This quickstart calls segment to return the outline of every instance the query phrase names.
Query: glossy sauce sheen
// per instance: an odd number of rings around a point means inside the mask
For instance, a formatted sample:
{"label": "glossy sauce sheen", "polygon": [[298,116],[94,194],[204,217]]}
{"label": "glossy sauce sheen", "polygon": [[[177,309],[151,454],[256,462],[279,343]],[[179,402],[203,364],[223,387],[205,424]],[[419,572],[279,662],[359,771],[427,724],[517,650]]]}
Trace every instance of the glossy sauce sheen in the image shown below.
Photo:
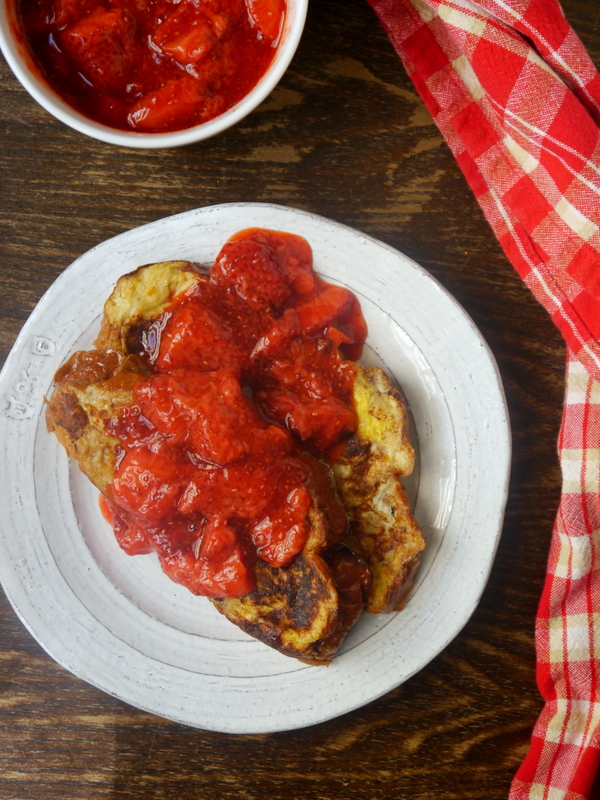
{"label": "glossy sauce sheen", "polygon": [[105,0],[20,0],[19,25],[37,64],[46,79],[71,106],[92,119],[115,128],[150,133],[180,130],[212,119],[238,103],[259,81],[274,57],[285,14],[286,0]]}
{"label": "glossy sauce sheen", "polygon": [[311,497],[306,485],[312,473],[306,452],[323,459],[356,429],[352,397],[354,367],[351,358],[359,358],[367,331],[357,299],[347,288],[327,285],[313,272],[311,248],[302,237],[253,228],[236,235],[224,245],[208,275],[200,275],[196,287],[174,301],[157,320],[141,323],[129,332],[128,350],[142,359],[153,374],[134,385],[135,405],[125,408],[108,430],[121,441],[121,454],[107,507],[120,545],[129,554],[157,551],[166,574],[198,595],[239,596],[253,588],[252,562],[259,557],[275,568],[285,565],[303,548],[310,531]]}

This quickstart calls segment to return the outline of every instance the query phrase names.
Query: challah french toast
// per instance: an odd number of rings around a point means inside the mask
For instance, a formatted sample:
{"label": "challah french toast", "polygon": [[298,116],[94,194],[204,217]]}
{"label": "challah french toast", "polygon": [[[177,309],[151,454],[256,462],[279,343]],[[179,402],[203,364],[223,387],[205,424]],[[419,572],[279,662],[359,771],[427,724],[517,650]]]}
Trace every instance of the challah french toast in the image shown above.
{"label": "challah french toast", "polygon": [[400,479],[411,472],[415,456],[408,439],[407,407],[382,370],[364,368],[354,362],[367,332],[357,302],[348,290],[326,285],[313,274],[310,249],[303,238],[253,229],[227,242],[208,274],[190,262],[174,261],[148,265],[120,278],[106,303],[95,350],[77,353],[58,371],[47,407],[47,425],[104,496],[119,544],[131,554],[155,551],[166,574],[198,594],[208,595],[218,610],[247,633],[284,653],[311,664],[328,663],[364,609],[373,612],[398,610],[409,587],[425,542],[412,514]]}

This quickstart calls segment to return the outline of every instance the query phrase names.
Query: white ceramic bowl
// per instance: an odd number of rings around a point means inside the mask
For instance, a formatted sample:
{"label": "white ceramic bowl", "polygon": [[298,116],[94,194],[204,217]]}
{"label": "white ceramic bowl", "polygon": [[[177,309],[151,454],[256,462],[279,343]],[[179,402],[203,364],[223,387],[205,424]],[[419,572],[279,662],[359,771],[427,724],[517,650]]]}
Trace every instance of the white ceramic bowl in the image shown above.
{"label": "white ceramic bowl", "polygon": [[166,133],[141,133],[118,130],[89,119],[66,103],[60,96],[43,78],[34,64],[26,43],[20,33],[16,17],[16,0],[0,0],[0,47],[11,69],[24,87],[36,101],[50,113],[67,125],[82,133],[105,142],[128,147],[152,149],[182,146],[211,137],[234,125],[256,108],[270,93],[282,77],[294,55],[301,37],[307,12],[308,0],[287,0],[287,13],[276,55],[268,69],[256,86],[242,100],[218,117],[196,126],[178,131]]}

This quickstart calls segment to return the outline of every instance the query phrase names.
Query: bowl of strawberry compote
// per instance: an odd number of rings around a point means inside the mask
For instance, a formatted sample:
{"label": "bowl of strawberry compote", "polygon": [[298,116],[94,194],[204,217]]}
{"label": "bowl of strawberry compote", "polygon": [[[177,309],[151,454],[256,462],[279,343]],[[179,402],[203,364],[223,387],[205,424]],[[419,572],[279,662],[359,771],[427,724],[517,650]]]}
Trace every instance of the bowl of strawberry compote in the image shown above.
{"label": "bowl of strawberry compote", "polygon": [[26,89],[47,111],[72,128],[102,141],[130,147],[155,148],[184,145],[213,136],[240,121],[266,98],[285,72],[295,52],[303,30],[308,0],[0,0],[0,46],[10,67]]}

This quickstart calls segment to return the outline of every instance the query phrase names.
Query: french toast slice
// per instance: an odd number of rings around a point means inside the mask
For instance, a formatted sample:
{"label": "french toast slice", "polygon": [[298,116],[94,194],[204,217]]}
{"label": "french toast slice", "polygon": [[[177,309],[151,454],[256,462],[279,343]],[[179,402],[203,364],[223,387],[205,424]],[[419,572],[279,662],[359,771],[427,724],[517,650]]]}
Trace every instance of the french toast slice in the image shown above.
{"label": "french toast slice", "polygon": [[[331,469],[307,454],[303,455],[307,468],[307,487],[312,501],[309,513],[310,534],[302,551],[285,567],[273,567],[258,558],[252,564],[254,589],[242,597],[211,599],[219,612],[243,630],[281,652],[312,664],[329,663],[350,628],[365,609],[372,613],[389,612],[401,608],[421,558],[425,540],[411,512],[401,478],[414,470],[414,451],[408,438],[408,417],[404,400],[381,369],[356,366],[353,396],[358,422],[357,428]],[[152,335],[160,340],[161,321],[173,299],[192,291],[199,282],[209,280],[197,265],[181,260],[143,266],[120,279],[105,305],[102,324],[92,352],[75,354],[57,373],[54,392],[47,405],[47,425],[102,494],[108,493],[120,455],[119,441],[107,431],[106,424],[133,401],[133,386],[153,372],[135,353],[152,354]]]}
{"label": "french toast slice", "polygon": [[241,598],[212,599],[211,601],[219,611],[242,630],[285,655],[313,665],[322,665],[330,663],[348,632],[362,614],[370,583],[370,575],[362,563],[346,548],[336,548],[321,555],[303,550],[288,568],[273,569],[263,562],[255,564],[255,589]]}
{"label": "french toast slice", "polygon": [[[311,497],[309,516],[310,532],[304,548],[289,566],[274,568],[258,558],[253,565],[254,590],[240,598],[211,599],[215,606],[223,615],[251,635],[283,653],[311,664],[329,663],[349,630],[363,612],[370,579],[368,572],[353,555],[338,545],[347,527],[347,517],[335,491],[333,477],[328,467],[306,453],[301,458],[306,468],[306,486]],[[78,351],[60,368],[55,377],[54,390],[46,406],[47,429],[55,434],[69,456],[76,459],[82,471],[105,496],[109,495],[120,452],[120,440],[107,431],[107,424],[116,420],[120,411],[134,403],[133,389],[136,383],[147,378],[149,373],[136,356],[125,356],[115,350]]]}
{"label": "french toast slice", "polygon": [[400,610],[411,587],[425,546],[425,536],[414,518],[401,478],[411,474],[414,468],[415,454],[408,435],[408,414],[404,399],[383,370],[377,367],[365,368],[357,364],[353,392],[358,422],[356,431],[347,443],[342,454],[332,465],[339,493],[348,515],[350,525],[343,542],[369,567],[373,581],[367,609],[370,613],[385,613]]}
{"label": "french toast slice", "polygon": [[46,403],[46,422],[48,431],[54,433],[69,456],[77,461],[82,471],[102,494],[106,494],[115,474],[119,445],[119,440],[107,432],[106,424],[110,419],[115,419],[121,409],[133,403],[133,385],[148,376],[148,371],[136,356],[123,356],[115,351],[94,351],[77,351],[57,372],[54,379],[54,391]]}
{"label": "french toast slice", "polygon": [[371,579],[367,569],[350,551],[339,545],[347,529],[347,516],[336,492],[332,474],[326,465],[305,453],[302,457],[307,468],[307,484],[312,500],[309,516],[311,530],[304,548],[289,567],[275,569],[260,560],[254,564],[255,589],[243,597],[210,600],[217,609],[241,629],[284,654],[310,664],[329,663],[349,630],[361,615],[370,590]]}
{"label": "french toast slice", "polygon": [[239,598],[211,599],[212,604],[228,619],[245,632],[282,653],[312,664],[330,661],[333,655],[323,642],[334,628],[339,606],[338,596],[329,569],[321,556],[302,551],[288,568],[274,568],[258,560],[254,566],[255,588],[249,593]]}
{"label": "french toast slice", "polygon": [[158,319],[168,306],[175,298],[191,289],[198,281],[204,279],[198,265],[187,261],[167,261],[142,266],[132,272],[120,277],[105,304],[100,331],[94,343],[95,347],[100,350],[114,350],[126,355],[131,352],[130,341],[134,327],[143,322]]}

